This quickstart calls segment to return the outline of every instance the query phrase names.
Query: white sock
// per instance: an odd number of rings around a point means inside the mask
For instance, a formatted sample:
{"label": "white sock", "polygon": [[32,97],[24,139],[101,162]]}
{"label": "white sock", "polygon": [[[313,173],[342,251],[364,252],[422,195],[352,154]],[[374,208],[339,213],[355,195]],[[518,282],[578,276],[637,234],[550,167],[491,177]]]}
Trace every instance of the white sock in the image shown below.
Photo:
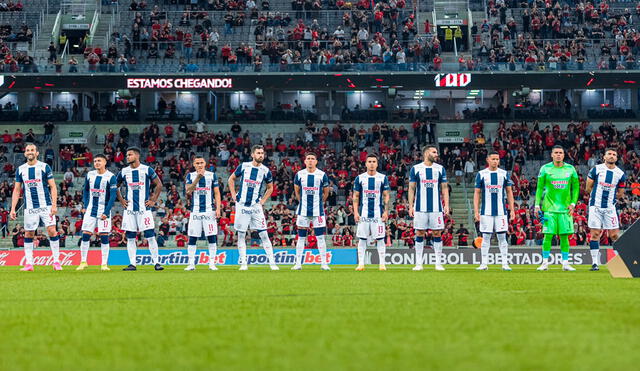
{"label": "white sock", "polygon": [[296,258],[295,263],[297,265],[302,265],[303,254],[305,246],[306,239],[306,235],[305,237],[299,236],[296,245]]}
{"label": "white sock", "polygon": [[110,248],[109,244],[101,244],[101,256],[102,260],[101,261],[102,265],[106,265],[108,264],[108,260]]}
{"label": "white sock", "polygon": [[416,266],[421,266],[423,265],[424,253],[424,240],[423,240],[419,242],[417,240],[415,243],[415,254]]}
{"label": "white sock", "polygon": [[592,259],[592,264],[600,265],[599,264],[599,249],[591,249],[590,251]]}
{"label": "white sock", "polygon": [[149,245],[149,249],[151,254],[152,262],[154,265],[159,263],[158,256],[159,258],[159,251],[157,241],[154,235],[153,237],[148,237],[147,240]]}
{"label": "white sock", "polygon": [[136,266],[137,265],[136,260],[137,250],[136,239],[134,238],[128,238],[127,241],[127,250],[129,258],[130,264],[134,266]]}
{"label": "white sock", "polygon": [[188,245],[188,264],[191,265],[195,265],[195,261],[196,245]]}
{"label": "white sock", "polygon": [[483,233],[483,238],[481,246],[481,264],[486,265],[488,265],[488,257],[489,253],[492,234],[487,233]]}
{"label": "white sock", "polygon": [[263,231],[259,233],[259,235],[261,239],[262,245],[267,255],[268,259],[270,265],[275,265],[275,258],[274,256],[272,244],[269,238],[267,231]]}
{"label": "white sock", "polygon": [[209,243],[209,266],[214,266],[217,253],[217,244],[215,243]]}
{"label": "white sock", "polygon": [[317,236],[318,246],[320,257],[321,265],[326,265],[327,263],[327,253],[325,236],[323,235],[319,235],[321,236]]}
{"label": "white sock", "polygon": [[385,265],[386,246],[385,243],[384,239],[379,239],[376,241],[379,258],[379,264],[381,265]]}
{"label": "white sock", "polygon": [[54,241],[53,242],[50,238],[50,246],[54,263],[58,263],[60,262],[59,257],[59,239]]}
{"label": "white sock", "polygon": [[499,233],[501,234],[497,234],[498,239],[501,258],[501,264],[503,265],[507,265],[508,263],[508,244],[506,236],[506,233]]}
{"label": "white sock", "polygon": [[238,243],[239,257],[239,261],[238,263],[242,265],[246,265],[247,263],[246,250],[246,232],[240,232],[239,230],[238,235]]}
{"label": "white sock", "polygon": [[357,247],[358,259],[358,263],[359,265],[363,265],[365,264],[364,260],[366,251],[367,241],[363,239],[359,239],[358,245]]}
{"label": "white sock", "polygon": [[33,265],[33,253],[34,243],[32,242],[25,242],[24,244],[25,264],[26,265]]}
{"label": "white sock", "polygon": [[434,237],[433,242],[433,248],[435,252],[436,264],[437,265],[443,264],[442,254],[443,246],[441,238],[437,238],[441,240],[437,241],[436,242],[436,237]]}
{"label": "white sock", "polygon": [[89,249],[89,241],[86,241],[82,240],[81,243],[80,247],[81,253],[81,262],[82,262],[86,263]]}

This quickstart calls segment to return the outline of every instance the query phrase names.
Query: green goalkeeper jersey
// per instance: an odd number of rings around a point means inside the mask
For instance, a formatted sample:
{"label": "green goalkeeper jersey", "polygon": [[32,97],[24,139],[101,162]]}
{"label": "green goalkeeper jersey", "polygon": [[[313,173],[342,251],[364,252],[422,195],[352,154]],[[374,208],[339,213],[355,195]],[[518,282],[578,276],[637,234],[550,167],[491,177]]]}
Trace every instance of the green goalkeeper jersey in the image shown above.
{"label": "green goalkeeper jersey", "polygon": [[545,164],[541,167],[538,179],[535,197],[536,197],[535,206],[541,206],[541,210],[545,212],[566,213],[570,204],[576,204],[579,196],[579,178],[574,166],[565,163],[560,167],[555,166],[553,162]]}

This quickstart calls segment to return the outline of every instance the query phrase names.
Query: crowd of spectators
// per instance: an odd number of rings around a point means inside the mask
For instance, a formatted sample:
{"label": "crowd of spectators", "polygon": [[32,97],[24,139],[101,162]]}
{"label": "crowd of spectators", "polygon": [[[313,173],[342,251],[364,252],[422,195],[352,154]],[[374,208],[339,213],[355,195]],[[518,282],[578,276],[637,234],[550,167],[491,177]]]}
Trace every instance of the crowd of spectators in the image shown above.
{"label": "crowd of spectators", "polygon": [[585,69],[586,64],[597,69],[620,70],[637,68],[636,60],[640,49],[640,34],[635,27],[635,21],[640,15],[640,4],[635,9],[623,8],[610,8],[607,1],[592,2],[579,0],[574,2],[553,1],[488,1],[486,19],[473,25],[471,31],[474,36],[474,55],[467,58],[461,68],[471,69],[536,70],[548,70]]}

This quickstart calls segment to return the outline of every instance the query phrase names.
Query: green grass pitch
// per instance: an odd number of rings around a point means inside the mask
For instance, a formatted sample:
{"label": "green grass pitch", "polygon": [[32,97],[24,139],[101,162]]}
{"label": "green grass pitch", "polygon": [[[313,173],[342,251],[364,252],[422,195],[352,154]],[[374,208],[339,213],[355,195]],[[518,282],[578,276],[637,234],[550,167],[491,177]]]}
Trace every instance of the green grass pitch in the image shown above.
{"label": "green grass pitch", "polygon": [[303,271],[292,271],[286,266],[274,273],[263,267],[251,267],[248,272],[238,272],[234,266],[211,272],[202,267],[193,273],[175,265],[160,273],[143,266],[136,272],[122,272],[118,266],[111,272],[100,272],[96,266],[79,273],[69,266],[62,272],[53,272],[50,267],[37,267],[34,273],[19,272],[17,267],[0,268],[0,369],[5,370],[195,369],[352,370],[402,369],[531,370],[636,370],[640,362],[640,280],[612,279],[607,271],[591,272],[583,265],[575,272],[562,272],[558,266],[547,272],[536,272],[533,266],[516,266],[513,272],[501,272],[496,265],[486,272],[476,272],[472,266],[450,266],[446,272],[435,272],[431,266],[420,272],[412,272],[409,267],[392,266],[385,273],[370,265],[365,272],[354,272],[353,267],[335,266],[331,272],[321,272],[318,266],[305,266]]}

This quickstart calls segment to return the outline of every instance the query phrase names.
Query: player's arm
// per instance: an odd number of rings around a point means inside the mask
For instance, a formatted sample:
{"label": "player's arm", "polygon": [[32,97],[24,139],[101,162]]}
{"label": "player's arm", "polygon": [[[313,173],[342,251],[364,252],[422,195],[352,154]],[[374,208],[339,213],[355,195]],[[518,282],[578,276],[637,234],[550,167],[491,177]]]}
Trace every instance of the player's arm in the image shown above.
{"label": "player's arm", "polygon": [[235,185],[236,177],[235,173],[231,173],[229,177],[228,182],[229,191],[234,201],[236,200],[236,196]]}
{"label": "player's arm", "polygon": [[617,185],[617,198],[620,199],[624,197],[625,195],[625,189],[626,183],[627,177],[626,179],[626,174],[623,174]]}
{"label": "player's arm", "polygon": [[115,201],[117,193],[117,189],[116,180],[115,176],[112,176],[108,185],[108,200],[104,210],[104,212],[100,219],[104,220],[109,217],[114,204],[115,204]]}
{"label": "player's arm", "polygon": [[301,182],[297,174],[294,177],[294,195],[295,199],[299,202],[301,201]]}
{"label": "player's arm", "polygon": [[545,184],[546,178],[546,174],[542,168],[539,174],[535,193],[535,208],[536,212],[541,210],[541,206]]}
{"label": "player's arm", "polygon": [[154,205],[157,201],[161,193],[163,185],[162,184],[161,180],[156,176],[153,180],[154,189],[152,194],[149,199],[145,203],[146,206],[150,207]]}
{"label": "player's arm", "polygon": [[57,212],[57,207],[58,195],[57,186],[55,182],[51,168],[46,164],[45,172],[45,176],[50,190],[51,200],[52,205],[51,206],[51,215],[55,215]]}
{"label": "player's arm", "polygon": [[587,194],[591,194],[592,189],[593,191],[593,187],[595,183],[595,182],[593,179],[589,178],[586,179],[585,190]]}
{"label": "player's arm", "polygon": [[480,201],[481,193],[482,195],[483,181],[482,177],[479,172],[476,176],[475,183],[475,187],[473,201],[474,213],[474,217],[475,221],[479,221],[480,219],[479,209]]}
{"label": "player's arm", "polygon": [[84,183],[82,198],[83,206],[81,210],[82,213],[84,214],[85,211],[89,202],[89,180],[87,176]]}
{"label": "player's arm", "polygon": [[17,216],[16,212],[16,208],[21,194],[22,184],[22,178],[19,172],[19,170],[16,170],[16,175],[14,183],[14,188],[12,193],[11,204],[10,218],[11,220],[15,220]]}
{"label": "player's arm", "polygon": [[513,191],[513,187],[511,186],[507,186],[506,189],[507,199],[508,205],[510,212],[510,220],[514,222],[516,214],[515,207],[515,203]]}
{"label": "player's arm", "polygon": [[331,191],[331,189],[329,186],[329,181],[327,175],[325,174],[323,178],[322,185],[323,193],[322,197],[323,203],[327,200]]}
{"label": "player's arm", "polygon": [[220,187],[218,186],[213,187],[214,192],[214,196],[216,208],[216,218],[220,219],[221,215],[221,209],[222,205],[221,200],[221,196]]}
{"label": "player's arm", "polygon": [[569,208],[569,213],[572,214],[576,204],[579,198],[580,193],[579,186],[580,188],[579,177],[574,167],[571,177],[571,196]]}
{"label": "player's arm", "polygon": [[449,193],[448,182],[447,178],[446,171],[443,167],[442,170],[440,174],[439,180],[441,187],[441,191],[443,206],[443,211],[445,215],[449,215],[450,213],[449,200]]}
{"label": "player's arm", "polygon": [[116,184],[117,189],[116,191],[116,195],[118,200],[125,209],[129,206],[127,201],[122,195],[120,187],[124,180],[124,178],[120,172],[117,177]]}
{"label": "player's arm", "polygon": [[409,178],[408,197],[409,209],[409,213],[410,217],[414,217],[414,205],[415,195],[417,184],[417,177],[415,173],[413,167],[410,171]]}
{"label": "player's arm", "polygon": [[187,185],[186,188],[186,197],[190,197],[191,196],[200,180],[201,180],[202,176],[201,174],[198,174],[193,182],[191,182],[190,178],[190,174],[188,174],[186,180]]}
{"label": "player's arm", "polygon": [[390,189],[389,191],[388,189],[383,191],[383,195],[384,211],[382,215],[382,221],[385,222],[388,220],[388,216],[390,211]]}
{"label": "player's arm", "polygon": [[269,170],[264,178],[265,183],[266,181],[266,190],[260,202],[262,206],[263,205],[267,202],[273,192],[274,187],[273,183],[274,181],[272,175],[270,171]]}
{"label": "player's arm", "polygon": [[352,202],[354,214],[354,219],[357,224],[360,220],[359,209],[358,205],[359,205],[360,196],[360,192],[354,189],[352,197]]}

